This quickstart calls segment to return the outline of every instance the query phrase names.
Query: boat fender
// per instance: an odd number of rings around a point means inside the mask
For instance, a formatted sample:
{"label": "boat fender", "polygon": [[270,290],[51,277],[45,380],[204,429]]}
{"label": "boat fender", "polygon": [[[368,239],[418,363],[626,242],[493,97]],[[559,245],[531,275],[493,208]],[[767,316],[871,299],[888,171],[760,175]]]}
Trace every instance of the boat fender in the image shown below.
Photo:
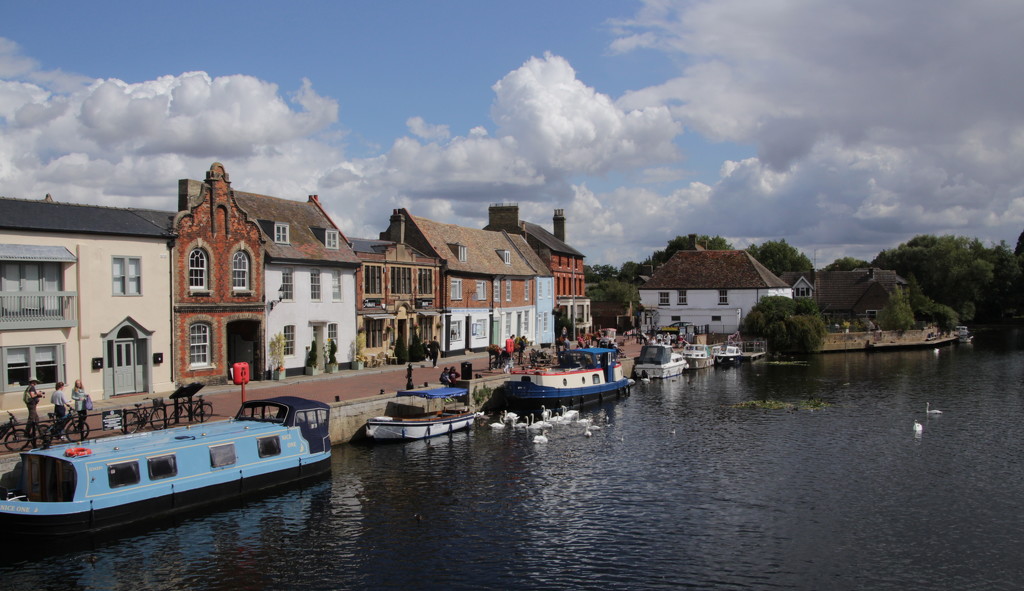
{"label": "boat fender", "polygon": [[87,456],[92,454],[92,450],[88,448],[79,447],[77,448],[69,448],[65,450],[64,455],[67,457],[76,457]]}

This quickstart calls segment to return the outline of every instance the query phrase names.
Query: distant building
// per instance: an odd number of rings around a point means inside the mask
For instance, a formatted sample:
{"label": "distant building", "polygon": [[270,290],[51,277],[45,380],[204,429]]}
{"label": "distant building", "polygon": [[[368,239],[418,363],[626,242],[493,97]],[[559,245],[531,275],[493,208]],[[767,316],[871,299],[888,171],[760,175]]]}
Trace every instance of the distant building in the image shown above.
{"label": "distant building", "polygon": [[874,268],[867,268],[848,271],[812,271],[783,273],[781,278],[793,288],[794,298],[809,298],[815,301],[821,311],[825,316],[835,319],[845,319],[858,318],[874,320],[888,302],[889,296],[897,287],[906,287],[908,282],[894,271]]}
{"label": "distant building", "polygon": [[679,322],[705,328],[709,332],[731,334],[739,329],[747,313],[765,296],[793,297],[791,287],[743,250],[707,250],[699,247],[695,250],[678,251],[665,263],[656,269],[648,282],[639,288],[641,305],[645,308],[640,328],[648,332],[657,328]]}

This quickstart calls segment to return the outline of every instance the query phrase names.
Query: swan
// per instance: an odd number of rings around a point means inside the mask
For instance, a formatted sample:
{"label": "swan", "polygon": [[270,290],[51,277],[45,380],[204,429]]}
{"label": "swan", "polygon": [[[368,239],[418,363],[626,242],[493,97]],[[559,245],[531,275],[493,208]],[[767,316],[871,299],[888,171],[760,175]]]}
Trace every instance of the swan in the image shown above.
{"label": "swan", "polygon": [[579,411],[574,409],[572,410],[567,410],[562,416],[568,421],[575,421],[579,419]]}
{"label": "swan", "polygon": [[504,411],[503,417],[503,421],[510,423],[514,423],[518,420],[519,416],[517,413],[513,412]]}
{"label": "swan", "polygon": [[546,443],[549,441],[548,440],[547,436],[543,433],[540,434],[535,436],[534,435],[533,442],[536,443]]}
{"label": "swan", "polygon": [[916,421],[914,423],[914,427],[913,427],[915,434],[920,434],[922,433],[924,429],[923,425],[920,422]]}
{"label": "swan", "polygon": [[944,412],[943,411],[936,409],[930,409],[930,403],[926,401],[926,414],[941,414]]}
{"label": "swan", "polygon": [[504,429],[506,425],[503,421],[492,423],[491,422],[490,427],[491,429],[498,430]]}
{"label": "swan", "polygon": [[541,419],[544,421],[549,420],[551,417],[551,410],[546,409],[543,404],[541,407]]}
{"label": "swan", "polygon": [[589,427],[588,427],[584,433],[583,435],[586,437],[591,437],[592,435],[592,433]]}

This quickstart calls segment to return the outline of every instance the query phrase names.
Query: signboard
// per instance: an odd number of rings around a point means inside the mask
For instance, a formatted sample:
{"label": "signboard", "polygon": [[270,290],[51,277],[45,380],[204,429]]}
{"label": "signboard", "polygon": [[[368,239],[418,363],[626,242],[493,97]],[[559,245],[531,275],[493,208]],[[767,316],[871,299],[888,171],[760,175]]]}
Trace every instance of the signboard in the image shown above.
{"label": "signboard", "polygon": [[123,409],[113,409],[111,410],[106,410],[102,412],[102,426],[103,430],[122,430],[123,424]]}

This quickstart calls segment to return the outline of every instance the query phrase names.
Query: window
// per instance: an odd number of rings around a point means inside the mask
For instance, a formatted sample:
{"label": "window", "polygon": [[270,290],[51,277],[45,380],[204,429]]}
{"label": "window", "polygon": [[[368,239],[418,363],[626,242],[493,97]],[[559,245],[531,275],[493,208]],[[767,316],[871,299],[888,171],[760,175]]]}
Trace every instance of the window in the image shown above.
{"label": "window", "polygon": [[677,295],[677,305],[687,305],[687,290],[678,290]]}
{"label": "window", "polygon": [[112,271],[113,295],[118,296],[133,295],[141,295],[141,259],[137,257],[113,257],[112,262]]}
{"label": "window", "polygon": [[337,342],[338,338],[338,323],[329,323],[327,326],[327,336],[328,340],[332,340]]}
{"label": "window", "polygon": [[210,365],[210,326],[202,323],[197,323],[190,326],[189,332],[190,354],[190,366],[206,366]]}
{"label": "window", "polygon": [[531,331],[529,327],[530,327],[530,311],[526,309],[523,313],[522,321],[522,325],[519,332],[520,335],[524,335]]}
{"label": "window", "polygon": [[497,302],[501,300],[500,299],[501,287],[500,289],[501,284],[499,279],[494,279],[493,282],[492,291],[493,301]]}
{"label": "window", "polygon": [[383,336],[385,323],[383,319],[369,319],[367,323],[367,346],[373,348],[382,347],[384,343],[384,339]]}
{"label": "window", "polygon": [[285,338],[285,345],[284,356],[295,356],[295,325],[285,325],[283,328],[283,334]]}
{"label": "window", "polygon": [[524,300],[529,303],[530,300],[530,287],[531,281],[527,279],[523,281],[524,289]]}
{"label": "window", "polygon": [[450,329],[450,340],[455,343],[461,342],[463,338],[463,320],[456,320],[451,322]]}
{"label": "window", "polygon": [[321,301],[321,273],[319,269],[312,269],[310,272],[310,288],[311,300],[316,301]]}
{"label": "window", "polygon": [[669,304],[669,292],[659,292],[659,305],[666,306]]}
{"label": "window", "polygon": [[711,317],[711,321],[714,322],[720,322],[722,318],[720,315],[712,315]]}
{"label": "window", "polygon": [[487,299],[486,290],[486,281],[476,281],[476,295],[475,299],[479,301],[484,301]]}
{"label": "window", "polygon": [[331,272],[332,282],[332,301],[338,302],[342,301],[341,276],[341,271],[335,270]]}
{"label": "window", "polygon": [[207,275],[208,269],[208,259],[205,251],[197,248],[191,251],[189,258],[189,266],[188,277],[190,290],[203,290],[207,289],[208,279]]}
{"label": "window", "polygon": [[257,438],[258,452],[260,458],[266,457],[280,455],[281,449],[280,438],[276,436]]}
{"label": "window", "polygon": [[418,276],[417,286],[419,295],[433,295],[433,273],[432,269],[418,269]]}
{"label": "window", "polygon": [[511,265],[511,254],[509,250],[503,250],[499,252],[501,252],[501,256],[503,261],[505,265]]}
{"label": "window", "polygon": [[235,464],[236,460],[235,447],[233,443],[231,444],[216,445],[210,447],[210,459],[211,467],[215,468],[227,466]]}
{"label": "window", "polygon": [[468,250],[466,246],[460,244],[455,246],[457,246],[457,250],[458,260],[461,262],[466,262],[468,258]]}
{"label": "window", "polygon": [[274,230],[274,242],[280,244],[290,244],[290,238],[289,225],[286,223],[275,223]]}
{"label": "window", "polygon": [[250,261],[247,253],[241,250],[234,253],[232,260],[232,291],[249,291],[249,277]]}
{"label": "window", "polygon": [[176,456],[173,454],[166,455],[148,458],[148,472],[150,480],[155,480],[177,476]]}
{"label": "window", "polygon": [[512,279],[505,279],[505,298],[506,302],[512,302]]}
{"label": "window", "polygon": [[728,305],[728,290],[722,289],[719,292],[719,305]]}
{"label": "window", "polygon": [[289,269],[284,269],[282,272],[281,285],[279,293],[282,300],[292,301],[294,297],[293,271]]}
{"label": "window", "polygon": [[472,323],[471,331],[473,337],[485,337],[485,320],[477,320]]}
{"label": "window", "polygon": [[326,231],[325,238],[325,248],[332,250],[337,250],[339,247],[339,232],[336,230],[330,229]]}
{"label": "window", "polygon": [[27,386],[30,377],[36,377],[40,384],[52,384],[62,378],[58,371],[58,367],[63,367],[62,355],[63,351],[62,346],[56,345],[29,346],[9,347],[2,349],[4,363],[4,367],[8,385]]}
{"label": "window", "polygon": [[374,265],[368,265],[364,267],[364,293],[369,294],[382,294],[382,267]]}
{"label": "window", "polygon": [[802,286],[794,288],[794,297],[799,298],[807,298],[811,297],[811,291],[810,287],[805,286]]}
{"label": "window", "polygon": [[412,269],[408,267],[391,267],[391,287],[392,293],[399,294],[412,294]]}
{"label": "window", "polygon": [[462,279],[453,279],[451,283],[451,300],[462,300]]}
{"label": "window", "polygon": [[114,488],[137,484],[140,482],[140,473],[137,461],[112,464],[107,465],[108,473],[108,481],[110,488]]}

